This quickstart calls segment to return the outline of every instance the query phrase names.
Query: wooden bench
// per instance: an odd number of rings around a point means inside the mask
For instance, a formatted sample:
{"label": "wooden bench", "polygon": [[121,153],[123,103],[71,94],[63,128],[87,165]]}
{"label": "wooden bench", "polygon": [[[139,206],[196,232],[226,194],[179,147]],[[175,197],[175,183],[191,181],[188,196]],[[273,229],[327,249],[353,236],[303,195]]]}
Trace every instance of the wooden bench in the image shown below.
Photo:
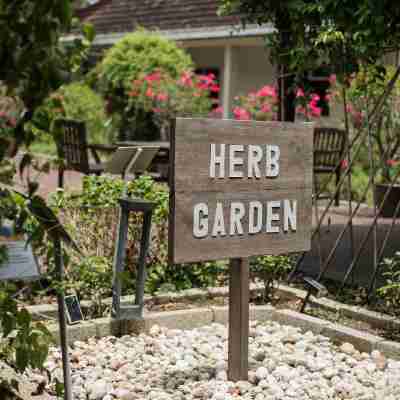
{"label": "wooden bench", "polygon": [[[336,189],[340,180],[341,174],[341,161],[343,160],[346,140],[346,135],[345,131],[340,129],[327,127],[319,127],[314,129],[314,165],[313,169],[314,175],[319,174],[336,174],[335,183]],[[337,191],[335,198],[335,206],[339,206],[340,195],[340,191]],[[319,196],[319,198],[327,198],[325,197]]]}

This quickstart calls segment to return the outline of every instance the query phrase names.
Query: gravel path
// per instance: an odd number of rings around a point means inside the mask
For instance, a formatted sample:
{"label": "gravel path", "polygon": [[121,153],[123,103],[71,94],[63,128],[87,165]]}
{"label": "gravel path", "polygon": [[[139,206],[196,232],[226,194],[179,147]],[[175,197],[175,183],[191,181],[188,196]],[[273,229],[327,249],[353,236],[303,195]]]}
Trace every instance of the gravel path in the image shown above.
{"label": "gravel path", "polygon": [[[171,330],[153,326],[149,335],[127,336],[120,338],[110,337],[99,339],[91,339],[88,343],[76,342],[71,353],[72,363],[74,400],[133,400],[137,399],[152,400],[187,400],[196,399],[231,400],[235,399],[270,400],[326,400],[330,399],[385,400],[400,400],[400,362],[387,359],[377,351],[368,354],[359,352],[348,342],[339,348],[333,345],[328,338],[308,332],[304,334],[299,329],[272,323],[250,322],[250,361],[249,382],[227,382],[227,329],[223,325],[215,324],[191,331]],[[60,350],[53,348],[46,366],[53,371],[52,375],[61,378]],[[38,381],[42,378],[38,375],[32,375],[32,379]]]}

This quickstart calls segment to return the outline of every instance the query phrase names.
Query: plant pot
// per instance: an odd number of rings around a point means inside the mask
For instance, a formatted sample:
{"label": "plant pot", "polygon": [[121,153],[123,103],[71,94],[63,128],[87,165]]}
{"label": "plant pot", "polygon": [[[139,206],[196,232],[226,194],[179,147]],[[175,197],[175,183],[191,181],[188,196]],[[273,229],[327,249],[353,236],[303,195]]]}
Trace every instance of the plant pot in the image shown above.
{"label": "plant pot", "polygon": [[[386,198],[385,202],[382,207],[381,211],[379,214],[380,217],[389,218],[393,217],[398,203],[400,202],[400,185],[394,184]],[[375,197],[376,207],[379,208],[384,198],[386,193],[390,188],[390,184],[375,184]],[[398,217],[400,217],[400,211],[399,213]]]}

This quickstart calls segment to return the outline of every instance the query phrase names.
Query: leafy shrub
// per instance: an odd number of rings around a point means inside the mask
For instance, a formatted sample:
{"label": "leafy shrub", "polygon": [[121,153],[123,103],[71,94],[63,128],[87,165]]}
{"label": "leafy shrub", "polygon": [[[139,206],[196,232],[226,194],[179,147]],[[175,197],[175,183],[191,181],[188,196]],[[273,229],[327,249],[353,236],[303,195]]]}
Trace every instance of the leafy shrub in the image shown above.
{"label": "leafy shrub", "polygon": [[0,353],[2,359],[19,371],[24,371],[27,367],[38,368],[42,368],[43,364],[47,357],[49,344],[52,340],[52,336],[45,326],[41,323],[34,323],[31,316],[25,308],[19,309],[17,303],[11,294],[15,293],[16,289],[13,285],[1,283],[0,288],[0,323],[2,328],[0,332]]}
{"label": "leafy shrub", "polygon": [[[146,263],[147,270],[146,291],[152,294],[166,287],[180,290],[196,287],[204,287],[216,285],[226,270],[225,262],[214,262],[186,265],[169,265],[168,260],[168,208],[169,194],[167,186],[154,182],[150,176],[142,176],[127,184],[124,180],[103,176],[86,176],[83,181],[83,188],[81,193],[58,191],[50,199],[52,205],[86,257],[82,260],[73,255],[66,267],[67,275],[70,282],[70,288],[74,288],[84,298],[89,299],[96,295],[96,290],[103,296],[111,295],[111,280],[115,241],[117,236],[118,209],[117,204],[125,188],[130,196],[151,201],[156,204],[152,220],[151,245]],[[129,225],[124,283],[129,292],[133,292],[136,275],[136,261],[139,254],[142,220],[140,215],[131,213]],[[79,282],[88,279],[92,284]]]}
{"label": "leafy shrub", "polygon": [[60,118],[69,118],[84,121],[86,125],[88,138],[88,142],[95,143],[109,143],[114,141],[113,134],[113,127],[110,120],[105,113],[105,108],[103,98],[84,83],[76,82],[63,86],[49,97],[45,103],[35,114],[34,122],[35,126],[33,129],[40,138],[40,143],[33,146],[33,150],[40,151],[42,148],[44,152],[48,148],[55,152],[54,141],[52,137],[52,125],[55,119]]}
{"label": "leafy shrub", "polygon": [[251,259],[250,267],[252,276],[259,279],[260,281],[264,283],[265,289],[263,297],[263,301],[267,302],[271,302],[272,300],[274,288],[274,284],[285,279],[293,266],[293,257],[285,255],[277,256],[266,255],[257,257]]}
{"label": "leafy shrub", "polygon": [[384,286],[383,286],[377,290],[377,294],[380,299],[384,301],[388,313],[398,316],[400,316],[400,252],[396,252],[395,256],[392,258],[388,258],[384,259],[382,265],[384,269],[383,275],[386,280]]}
{"label": "leafy shrub", "polygon": [[[193,64],[190,57],[172,41],[150,32],[140,30],[126,36],[109,49],[96,71],[99,79],[99,86],[106,99],[108,112],[114,116],[120,115],[120,140],[135,138],[156,139],[160,136],[159,112],[153,112],[168,105],[169,114],[179,112],[183,104],[186,112],[198,111],[198,101],[188,101],[180,97],[179,85],[175,83],[186,74],[192,75]],[[157,99],[153,98],[156,91],[155,85],[161,90]],[[193,86],[191,90],[194,94],[198,88]],[[204,100],[207,100],[206,96],[199,96]],[[151,79],[157,76],[163,79]],[[152,104],[157,100],[158,105]],[[151,108],[147,107],[149,101]],[[203,101],[200,105],[203,109]],[[189,91],[187,87],[185,93]]]}

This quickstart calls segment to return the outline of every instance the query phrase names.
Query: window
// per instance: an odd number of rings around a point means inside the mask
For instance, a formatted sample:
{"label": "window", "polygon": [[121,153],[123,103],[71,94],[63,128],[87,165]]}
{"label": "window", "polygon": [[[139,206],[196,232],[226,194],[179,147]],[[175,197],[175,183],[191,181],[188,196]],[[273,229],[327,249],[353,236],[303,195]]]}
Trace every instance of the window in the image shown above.
{"label": "window", "polygon": [[329,104],[326,98],[326,96],[328,93],[330,86],[329,78],[331,74],[331,69],[328,65],[324,64],[322,66],[312,72],[308,73],[305,77],[305,86],[308,91],[318,94],[320,98],[318,105],[322,110],[322,116],[329,116],[330,114]]}

